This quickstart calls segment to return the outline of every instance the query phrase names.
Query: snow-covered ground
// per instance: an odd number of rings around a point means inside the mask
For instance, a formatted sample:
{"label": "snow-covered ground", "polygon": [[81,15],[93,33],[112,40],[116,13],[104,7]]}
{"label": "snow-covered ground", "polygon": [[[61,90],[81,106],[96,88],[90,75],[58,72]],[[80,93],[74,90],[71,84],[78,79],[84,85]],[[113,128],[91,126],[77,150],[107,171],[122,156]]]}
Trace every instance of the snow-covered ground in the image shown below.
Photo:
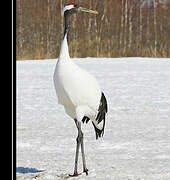
{"label": "snow-covered ground", "polygon": [[[108,101],[109,111],[107,117],[104,137],[96,141],[94,129],[91,123],[83,125],[86,158],[89,175],[83,175],[69,179],[108,180],[170,180],[170,59],[132,58],[111,59],[103,58],[99,59],[93,58],[87,58],[83,59],[74,59],[75,63],[91,72],[98,80],[105,94]],[[73,173],[77,131],[74,121],[66,115],[62,106],[57,104],[57,99],[53,84],[53,73],[57,60],[30,60],[28,61],[17,61],[17,170],[17,180],[23,180],[37,179],[48,180],[67,179],[66,175]],[[81,155],[80,157],[79,172],[82,172]]]}

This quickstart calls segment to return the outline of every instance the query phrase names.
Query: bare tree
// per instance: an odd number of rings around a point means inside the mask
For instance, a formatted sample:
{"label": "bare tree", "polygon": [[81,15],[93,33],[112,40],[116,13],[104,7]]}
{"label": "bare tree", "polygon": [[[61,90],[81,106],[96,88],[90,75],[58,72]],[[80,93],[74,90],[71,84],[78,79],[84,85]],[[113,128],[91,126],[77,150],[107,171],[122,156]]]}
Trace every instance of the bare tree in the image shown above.
{"label": "bare tree", "polygon": [[[81,6],[88,7],[92,9],[95,9],[100,13],[96,16],[89,15],[84,13],[80,13],[72,17],[72,22],[69,47],[71,57],[83,57],[87,56],[87,50],[88,52],[88,56],[103,57],[137,56],[148,56],[153,57],[157,56],[162,57],[170,57],[170,23],[169,19],[170,13],[170,1],[168,0],[120,0],[121,1],[113,0],[102,1],[96,0],[75,0]],[[60,0],[56,1],[52,0],[17,0],[16,13],[16,49],[17,59],[35,59],[58,58],[61,41],[63,37],[63,31],[64,23],[62,13],[62,9],[68,2],[68,0]]]}

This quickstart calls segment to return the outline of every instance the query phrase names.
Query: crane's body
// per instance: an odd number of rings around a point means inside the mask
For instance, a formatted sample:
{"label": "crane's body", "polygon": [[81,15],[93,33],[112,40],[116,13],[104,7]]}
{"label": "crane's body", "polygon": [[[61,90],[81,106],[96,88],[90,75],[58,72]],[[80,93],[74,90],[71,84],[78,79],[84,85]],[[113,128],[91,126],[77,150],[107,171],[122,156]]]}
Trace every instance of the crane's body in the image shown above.
{"label": "crane's body", "polygon": [[[91,13],[96,14],[96,11],[94,11],[79,7],[74,3],[69,3],[69,5],[64,7],[65,26],[64,37],[61,46],[60,54],[58,60],[55,70],[53,78],[56,92],[58,99],[58,103],[63,105],[67,114],[75,121],[78,131],[78,132],[75,163],[75,167],[73,176],[78,176],[77,169],[78,160],[79,148],[81,144],[82,157],[83,161],[83,168],[87,175],[89,170],[86,168],[83,139],[83,134],[81,128],[81,122],[87,122],[91,120],[95,130],[96,136],[96,140],[99,137],[103,136],[104,132],[105,122],[105,115],[107,112],[107,102],[103,92],[102,92],[100,87],[96,79],[89,73],[85,70],[76,65],[70,58],[69,54],[68,43],[69,22],[69,18],[71,14],[79,10],[80,11],[90,12]],[[103,125],[99,126],[99,123]]]}
{"label": "crane's body", "polygon": [[[101,95],[101,91],[99,85],[97,81],[93,76],[83,69],[82,69],[78,66],[70,59],[68,51],[68,49],[67,40],[65,36],[63,43],[62,41],[61,51],[55,71],[54,76],[54,83],[58,98],[58,102],[64,106],[66,112],[71,118],[75,119],[75,118],[81,121],[81,117],[77,116],[76,112],[76,108],[79,112],[80,110],[83,116],[82,119],[85,116],[89,117],[91,120],[95,121],[95,116],[97,115],[98,109],[100,103]],[[62,55],[62,51],[66,52],[65,53],[64,56]]]}

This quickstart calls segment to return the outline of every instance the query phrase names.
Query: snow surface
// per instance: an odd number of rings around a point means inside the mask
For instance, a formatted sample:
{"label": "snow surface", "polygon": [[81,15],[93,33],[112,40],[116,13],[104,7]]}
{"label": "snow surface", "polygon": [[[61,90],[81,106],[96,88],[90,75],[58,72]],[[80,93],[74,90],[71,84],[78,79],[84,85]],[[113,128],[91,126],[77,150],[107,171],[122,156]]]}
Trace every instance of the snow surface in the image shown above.
{"label": "snow surface", "polygon": [[[107,115],[104,137],[96,141],[94,129],[91,123],[83,125],[86,159],[89,172],[88,177],[84,174],[72,179],[105,180],[170,180],[170,59],[132,58],[103,58],[99,59],[95,58],[86,58],[84,59],[74,59],[75,63],[91,72],[98,80],[106,96],[108,103],[109,111]],[[17,167],[16,171],[17,175],[17,180],[27,180],[38,179],[47,180],[68,179],[67,174],[73,173],[77,131],[74,121],[66,115],[62,106],[58,105],[53,83],[53,74],[57,60],[31,60],[27,61],[17,61]],[[82,172],[82,164],[80,155],[78,172]]]}

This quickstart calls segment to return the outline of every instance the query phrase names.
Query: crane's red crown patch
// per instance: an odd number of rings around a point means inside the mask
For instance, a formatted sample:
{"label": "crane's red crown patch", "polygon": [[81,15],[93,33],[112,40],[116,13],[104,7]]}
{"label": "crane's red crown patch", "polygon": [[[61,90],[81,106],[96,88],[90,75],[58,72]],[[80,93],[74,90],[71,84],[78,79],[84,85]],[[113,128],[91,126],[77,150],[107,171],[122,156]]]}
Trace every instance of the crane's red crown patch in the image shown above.
{"label": "crane's red crown patch", "polygon": [[76,3],[72,2],[67,5],[76,5]]}

